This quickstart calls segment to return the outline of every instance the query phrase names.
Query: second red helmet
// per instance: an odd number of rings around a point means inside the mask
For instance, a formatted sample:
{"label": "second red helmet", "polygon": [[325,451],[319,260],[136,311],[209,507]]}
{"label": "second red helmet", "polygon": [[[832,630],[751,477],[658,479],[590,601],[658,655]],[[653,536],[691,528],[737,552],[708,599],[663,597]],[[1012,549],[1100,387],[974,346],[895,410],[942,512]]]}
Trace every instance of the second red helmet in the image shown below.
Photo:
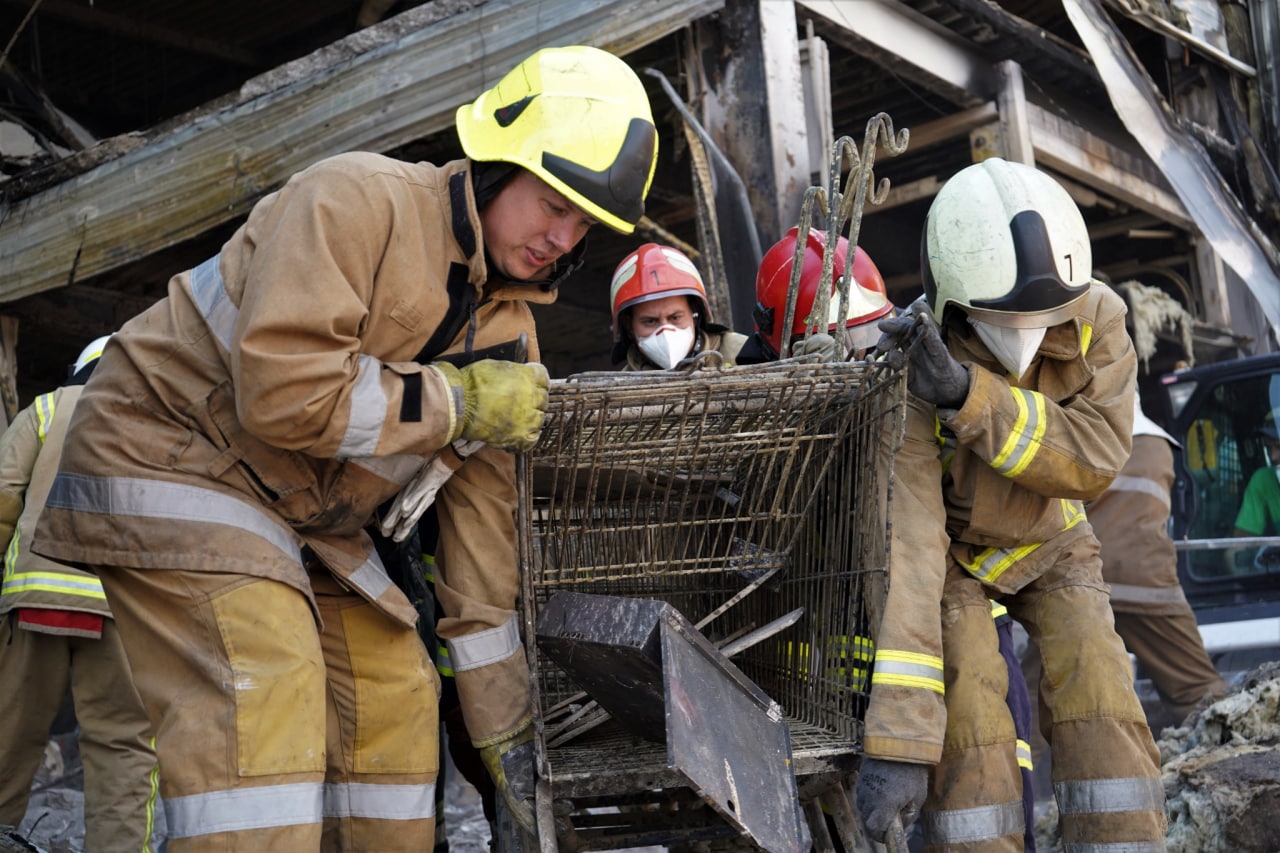
{"label": "second red helmet", "polygon": [[[783,355],[783,326],[786,314],[788,294],[795,258],[798,227],[793,227],[766,252],[758,271],[756,283],[757,301],[755,312],[756,328],[775,356]],[[843,327],[850,328],[870,323],[890,313],[894,307],[887,297],[885,283],[873,261],[861,247],[855,247],[852,275],[854,280],[849,289],[849,303]],[[810,317],[816,300],[826,246],[826,234],[811,228],[805,246],[790,339],[802,336],[811,324]],[[834,283],[844,274],[848,253],[848,240],[841,236],[837,243],[833,265],[831,298],[829,304],[828,331],[835,333],[840,327],[839,318],[835,316],[839,309],[839,295]]]}

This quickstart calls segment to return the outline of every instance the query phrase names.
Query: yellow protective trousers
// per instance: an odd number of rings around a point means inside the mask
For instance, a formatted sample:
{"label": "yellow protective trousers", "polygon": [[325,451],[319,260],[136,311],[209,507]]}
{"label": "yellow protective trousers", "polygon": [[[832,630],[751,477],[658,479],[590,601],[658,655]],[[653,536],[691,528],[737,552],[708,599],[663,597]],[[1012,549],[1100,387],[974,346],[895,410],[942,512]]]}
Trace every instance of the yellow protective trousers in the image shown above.
{"label": "yellow protective trousers", "polygon": [[142,704],[133,687],[120,636],[111,618],[104,621],[101,638],[51,635],[20,629],[8,616],[0,617],[0,742],[0,823],[19,826],[27,809],[32,782],[40,766],[54,720],[69,685],[79,726],[78,745],[84,770],[85,848],[96,853],[136,853],[147,850],[154,827],[156,800],[156,758],[150,747],[150,729]]}
{"label": "yellow protective trousers", "polygon": [[154,728],[170,851],[422,851],[433,845],[438,754],[438,681],[432,661],[415,631],[398,626],[358,595],[345,590],[323,569],[310,574],[315,610],[305,592],[275,581],[237,574],[102,567],[99,571],[128,653],[136,684]]}
{"label": "yellow protective trousers", "polygon": [[1166,826],[1159,757],[1133,686],[1129,658],[1115,630],[1094,536],[1075,536],[1050,567],[1017,593],[1003,595],[975,579],[954,563],[949,566],[942,606],[947,722],[943,750],[921,818],[927,849],[957,851],[1022,851],[1021,779],[1017,762],[1014,727],[1005,699],[1008,671],[1000,656],[988,596],[998,598],[1027,630],[1043,655],[1043,676],[1039,686],[1043,728],[1051,747],[1053,781],[1065,847],[1076,850],[1163,851]]}

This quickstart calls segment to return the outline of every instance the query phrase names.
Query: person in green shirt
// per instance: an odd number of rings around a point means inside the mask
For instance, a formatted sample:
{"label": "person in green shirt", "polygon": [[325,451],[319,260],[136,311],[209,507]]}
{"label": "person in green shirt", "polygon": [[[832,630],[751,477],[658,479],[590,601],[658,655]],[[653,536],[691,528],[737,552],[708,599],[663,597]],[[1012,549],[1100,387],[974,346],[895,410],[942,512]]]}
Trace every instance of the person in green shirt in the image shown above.
{"label": "person in green shirt", "polygon": [[1269,413],[1259,431],[1265,445],[1268,465],[1255,471],[1247,484],[1235,524],[1235,536],[1251,536],[1274,535],[1280,532],[1280,438],[1273,413]]}

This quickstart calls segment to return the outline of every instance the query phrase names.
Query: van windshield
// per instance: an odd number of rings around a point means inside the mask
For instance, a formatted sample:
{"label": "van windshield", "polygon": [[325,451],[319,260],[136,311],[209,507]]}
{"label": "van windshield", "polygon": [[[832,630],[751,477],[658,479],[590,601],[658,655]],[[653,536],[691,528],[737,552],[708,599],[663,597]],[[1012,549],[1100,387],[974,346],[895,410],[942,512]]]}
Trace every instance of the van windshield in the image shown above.
{"label": "van windshield", "polygon": [[[1174,436],[1182,442],[1186,465],[1195,487],[1195,513],[1184,534],[1189,539],[1244,540],[1239,547],[1225,541],[1222,546],[1190,551],[1189,569],[1193,579],[1206,580],[1280,572],[1280,434],[1277,430],[1277,415],[1280,410],[1280,375],[1263,375],[1224,382],[1215,386],[1191,421],[1184,435]],[[1259,537],[1276,537],[1275,544],[1246,540]]]}

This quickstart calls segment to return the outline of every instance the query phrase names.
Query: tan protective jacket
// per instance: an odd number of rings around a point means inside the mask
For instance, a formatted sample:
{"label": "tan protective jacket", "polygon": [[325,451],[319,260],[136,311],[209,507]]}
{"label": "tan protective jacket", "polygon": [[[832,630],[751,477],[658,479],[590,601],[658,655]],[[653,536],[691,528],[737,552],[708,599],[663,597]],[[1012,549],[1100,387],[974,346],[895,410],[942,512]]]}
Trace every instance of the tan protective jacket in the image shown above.
{"label": "tan protective jacket", "polygon": [[970,391],[960,410],[940,409],[910,397],[903,446],[894,459],[888,597],[878,636],[864,748],[871,757],[934,764],[941,758],[945,719],[940,603],[948,566],[954,563],[981,581],[990,598],[1015,592],[1043,573],[1075,536],[1088,534],[1081,502],[1099,495],[1119,472],[1129,452],[1137,360],[1123,322],[1124,302],[1106,286],[1094,283],[1077,318],[1049,329],[1029,370],[1019,383],[1012,381],[976,335],[949,334],[949,349],[970,373]]}
{"label": "tan protective jacket", "polygon": [[[529,301],[551,303],[556,293],[541,286],[488,279],[477,213],[465,159],[439,167],[355,152],[327,159],[292,177],[282,189],[262,199],[218,255],[169,281],[169,296],[115,333],[78,407],[61,467],[36,536],[35,549],[56,559],[144,568],[240,573],[288,583],[312,599],[305,566],[316,559],[399,624],[410,626],[417,616],[404,595],[390,582],[364,530],[378,506],[396,494],[432,453],[460,435],[460,405],[438,369],[414,361],[448,314],[451,292],[477,300],[455,334],[446,338],[445,354],[476,353],[528,336],[530,361],[539,358]],[[440,623],[440,634],[458,643],[453,654],[471,731],[478,741],[518,726],[529,716],[528,676],[513,606],[518,589],[514,521],[515,491],[513,455],[487,447],[471,456],[440,492],[442,599],[449,617]]]}
{"label": "tan protective jacket", "polygon": [[1132,452],[1121,473],[1104,493],[1087,507],[1090,522],[1102,546],[1103,574],[1110,587],[1113,611],[1159,615],[1186,614],[1188,606],[1177,575],[1177,554],[1167,526],[1171,510],[1170,495],[1174,479],[1172,451],[1168,441],[1158,435],[1134,435]]}
{"label": "tan protective jacket", "polygon": [[83,385],[69,385],[39,396],[16,417],[0,438],[0,542],[6,543],[3,588],[0,592],[0,616],[18,607],[45,608],[92,613],[107,617],[111,615],[101,583],[97,577],[79,569],[49,560],[30,551],[31,537],[57,471],[61,450],[71,416],[82,391]]}

